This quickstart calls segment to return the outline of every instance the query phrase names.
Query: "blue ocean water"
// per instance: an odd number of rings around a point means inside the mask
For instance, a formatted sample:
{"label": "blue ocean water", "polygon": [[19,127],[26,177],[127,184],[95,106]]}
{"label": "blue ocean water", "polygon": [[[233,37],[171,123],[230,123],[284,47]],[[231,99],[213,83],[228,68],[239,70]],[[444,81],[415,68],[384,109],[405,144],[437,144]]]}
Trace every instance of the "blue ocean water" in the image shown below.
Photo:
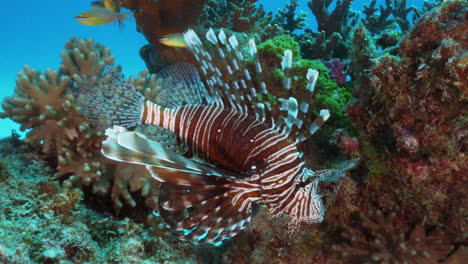
{"label": "blue ocean water", "polygon": [[[117,23],[100,26],[89,26],[78,23],[74,18],[79,13],[89,9],[91,1],[78,0],[68,1],[60,1],[56,0],[42,1],[26,0],[24,1],[6,1],[3,5],[6,14],[0,17],[0,26],[2,34],[2,40],[0,44],[0,102],[4,97],[13,95],[17,71],[22,69],[25,64],[43,72],[46,68],[58,69],[61,60],[60,52],[68,39],[73,36],[84,38],[92,38],[96,41],[110,48],[116,59],[116,63],[123,65],[125,75],[136,74],[145,68],[144,62],[139,58],[139,48],[147,43],[143,35],[137,32],[134,19],[125,22],[125,27],[120,30]],[[11,129],[19,129],[19,125],[8,119],[0,119],[0,138],[11,135]]]}
{"label": "blue ocean water", "polygon": [[[138,54],[139,48],[147,43],[143,36],[136,31],[135,20],[125,21],[125,27],[121,30],[116,23],[100,26],[88,26],[78,23],[73,17],[77,14],[90,8],[91,1],[83,0],[66,1],[52,0],[44,1],[25,0],[21,1],[4,1],[3,6],[4,11],[0,19],[0,30],[2,37],[0,44],[0,102],[4,97],[13,95],[15,84],[16,74],[25,64],[42,71],[48,68],[58,69],[61,59],[59,54],[67,40],[73,36],[84,38],[91,38],[109,47],[116,58],[117,63],[123,65],[123,71],[126,75],[135,74],[145,68],[144,62],[140,58]],[[11,135],[11,129],[19,129],[19,125],[8,119],[0,119],[0,138]],[[290,0],[259,0],[258,3],[264,5],[267,11],[275,11],[279,8],[283,8]],[[316,30],[316,22],[307,5],[308,0],[300,0],[300,9],[308,14],[307,24],[312,30]],[[354,1],[352,7],[356,10],[362,10],[364,4],[371,3],[367,0]],[[407,5],[414,5],[418,7],[422,5],[423,0],[410,0]],[[378,2],[383,4],[384,0],[379,0]]]}

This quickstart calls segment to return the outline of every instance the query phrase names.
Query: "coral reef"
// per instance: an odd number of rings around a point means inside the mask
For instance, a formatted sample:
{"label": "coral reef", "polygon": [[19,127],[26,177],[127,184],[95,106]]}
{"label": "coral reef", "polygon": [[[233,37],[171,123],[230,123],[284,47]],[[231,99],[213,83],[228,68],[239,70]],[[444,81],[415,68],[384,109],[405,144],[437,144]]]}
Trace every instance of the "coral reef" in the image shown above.
{"label": "coral reef", "polygon": [[[147,171],[137,166],[130,167],[123,170],[100,154],[100,148],[103,137],[103,132],[91,127],[82,114],[83,109],[79,106],[80,97],[74,92],[75,87],[91,89],[102,89],[114,85],[120,85],[115,83],[116,78],[124,82],[119,66],[114,66],[114,59],[108,48],[89,40],[70,38],[61,54],[63,60],[60,67],[60,72],[48,70],[43,74],[26,66],[18,75],[17,85],[14,96],[6,99],[2,104],[5,112],[0,113],[1,117],[10,117],[21,125],[22,130],[31,129],[26,135],[25,141],[33,146],[42,145],[42,151],[56,167],[55,178],[64,180],[63,185],[68,189],[91,186],[93,192],[102,196],[110,194],[117,213],[123,206],[122,201],[135,208],[136,203],[131,193],[139,191],[141,196],[146,198],[145,205],[151,208],[156,208],[154,200],[157,189]],[[131,77],[130,81],[147,96],[154,97],[159,90],[155,76],[145,71],[136,77]]]}
{"label": "coral reef", "polygon": [[[462,162],[464,149],[463,142],[466,136],[463,131],[466,126],[466,120],[460,116],[460,109],[463,109],[465,99],[464,84],[466,80],[466,47],[462,44],[466,42],[466,30],[463,25],[467,22],[460,10],[458,14],[456,9],[464,9],[463,5],[457,1],[426,16],[401,43],[400,50],[402,59],[390,56],[383,56],[378,60],[377,65],[372,71],[371,84],[368,91],[357,93],[362,102],[359,116],[351,114],[355,125],[362,130],[361,134],[364,140],[374,141],[387,135],[394,138],[392,146],[387,143],[387,148],[399,153],[398,157],[402,160],[410,159],[423,166],[435,165],[443,161]],[[419,175],[422,180],[425,175]],[[438,178],[435,174],[431,178]]]}
{"label": "coral reef", "polygon": [[[4,100],[0,117],[12,119],[28,132],[24,144],[15,133],[9,138],[0,141],[0,262],[11,263],[338,263],[436,263],[461,263],[468,255],[466,233],[468,173],[466,104],[467,100],[467,3],[460,1],[426,3],[421,10],[406,6],[406,1],[388,1],[377,9],[375,0],[365,7],[362,24],[354,29],[356,14],[349,9],[352,1],[310,0],[309,7],[319,22],[319,33],[306,29],[304,34],[298,36],[291,33],[302,26],[304,15],[296,13],[297,1],[293,0],[276,15],[266,13],[254,0],[198,1],[179,1],[121,0],[120,4],[135,12],[139,31],[145,35],[150,43],[139,51],[150,69],[125,79],[109,49],[91,40],[72,38],[65,45],[59,70],[38,71],[26,66],[19,72],[14,95]],[[290,92],[310,103],[315,113],[323,108],[330,109],[331,117],[315,137],[301,146],[308,166],[325,167],[339,159],[361,158],[360,166],[338,183],[324,183],[319,187],[326,198],[327,216],[322,224],[302,224],[294,230],[285,217],[272,218],[266,208],[258,207],[247,231],[218,248],[194,247],[175,240],[164,227],[156,209],[158,186],[143,167],[118,164],[103,158],[99,151],[103,133],[89,124],[82,114],[87,108],[80,106],[80,98],[74,88],[104,89],[130,81],[149,100],[158,103],[163,92],[161,81],[153,73],[168,63],[193,60],[186,50],[160,46],[159,39],[164,34],[184,31],[190,26],[203,33],[209,27],[221,28],[237,37],[243,48],[249,37],[256,38],[259,55],[265,67],[277,67],[286,49],[294,50],[293,76],[305,76],[308,68],[319,70],[315,100],[303,97],[294,89]],[[265,73],[265,80],[272,93],[268,100],[278,104],[277,98],[286,96],[282,83],[284,74],[280,67]],[[162,131],[150,126],[139,126],[136,130],[150,137]],[[352,75],[351,81],[346,81],[346,74]],[[154,18],[160,18],[160,23],[153,23]],[[336,1],[336,9],[328,10]],[[302,77],[292,81],[304,82]]]}
{"label": "coral reef", "polygon": [[325,61],[325,66],[329,69],[331,78],[333,78],[338,84],[342,84],[346,82],[347,80],[347,76],[345,72],[346,70],[346,66],[341,60],[337,59],[333,59],[329,61]]}
{"label": "coral reef", "polygon": [[[465,191],[467,187],[466,130],[466,61],[466,3],[452,1],[424,16],[401,42],[397,56],[385,55],[380,57],[373,38],[364,26],[358,27],[353,34],[352,69],[355,101],[348,105],[347,110],[359,137],[351,135],[345,130],[337,131],[333,140],[341,150],[351,157],[360,157],[363,164],[338,186],[322,186],[323,191],[338,192],[327,199],[327,217],[321,225],[300,226],[300,234],[284,236],[286,224],[284,219],[278,218],[256,223],[266,213],[259,209],[251,229],[230,244],[223,260],[227,263],[248,263],[255,260],[259,263],[374,263],[462,263],[467,254],[466,223],[468,196]],[[265,44],[264,52],[276,60],[274,49]],[[306,144],[309,149],[317,150],[316,145]],[[306,151],[308,157],[318,158]]]}
{"label": "coral reef", "polygon": [[337,1],[335,7],[333,11],[329,12],[329,8],[333,1],[334,0],[309,0],[307,4],[311,11],[315,16],[317,21],[318,27],[318,31],[324,31],[327,36],[331,36],[335,32],[339,33],[345,40],[348,36],[353,25],[357,24],[357,13],[353,12],[350,8],[352,0]]}
{"label": "coral reef", "polygon": [[389,18],[392,14],[392,0],[385,0],[385,7],[380,5],[379,9],[380,13],[376,13],[377,9],[375,6],[376,4],[376,0],[372,0],[369,5],[364,5],[363,13],[365,14],[365,18],[363,18],[362,23],[372,34],[377,34],[386,30],[394,26],[394,19]]}
{"label": "coral reef", "polygon": [[[179,0],[175,1],[169,0],[162,1],[140,0],[119,0],[118,2],[123,6],[133,11],[137,25],[137,30],[145,36],[149,43],[140,49],[140,56],[142,57],[151,73],[155,73],[163,67],[172,63],[179,62],[189,62],[193,61],[192,55],[185,49],[178,49],[166,46],[159,42],[164,35],[175,33],[182,33],[191,28],[197,28],[202,31],[208,28],[223,28],[252,35],[257,35],[257,38],[265,39],[272,36],[281,34],[284,30],[280,26],[275,23],[273,14],[265,12],[262,6],[256,6],[256,0],[232,0],[226,1],[204,0],[189,1],[185,0]],[[298,21],[296,26],[301,24]]]}
{"label": "coral reef", "polygon": [[[383,53],[387,52],[393,55],[399,55],[398,46],[399,41],[415,24],[421,16],[436,7],[442,4],[442,0],[430,1],[425,1],[421,9],[419,9],[414,6],[407,7],[407,0],[386,0],[385,5],[380,5],[378,10],[376,6],[377,1],[373,0],[369,5],[364,5],[364,9],[363,13],[365,16],[361,21],[369,33],[376,39],[375,44],[383,49]],[[410,13],[413,16],[410,18]]]}
{"label": "coral reef", "polygon": [[342,39],[342,37],[339,33],[335,32],[328,37],[326,35],[324,31],[319,32],[315,33],[308,29],[306,29],[304,34],[297,37],[298,42],[300,43],[301,49],[301,53],[304,58],[311,59],[324,59],[329,60],[335,57],[334,50]]}
{"label": "coral reef", "polygon": [[98,212],[90,208],[91,197],[87,194],[88,198],[84,198],[84,193],[78,189],[63,189],[51,176],[51,169],[23,144],[17,145],[13,138],[0,139],[0,164],[7,164],[0,172],[0,236],[0,263],[196,263],[191,245],[181,243],[173,238],[170,233],[162,232],[163,228],[158,222],[152,228],[148,228],[142,223],[136,222],[127,218],[117,219],[104,210]]}
{"label": "coral reef", "polygon": [[[396,21],[403,32],[407,32],[410,28],[412,23],[413,25],[416,20],[417,20],[418,16],[417,14],[419,10],[415,7],[413,6],[407,7],[407,1],[405,0],[400,0],[398,1],[394,1],[393,4],[393,9],[392,13]],[[413,12],[413,16],[412,21],[408,20],[409,15],[412,11]]]}
{"label": "coral reef", "polygon": [[152,45],[159,47],[159,41],[162,36],[173,33],[182,33],[189,27],[195,25],[200,14],[207,0],[162,0],[158,1],[148,0],[119,0],[117,1],[121,6],[133,11],[134,16],[137,24],[137,31],[143,34]]}
{"label": "coral reef", "polygon": [[466,176],[468,172],[466,149],[466,104],[467,48],[466,19],[467,4],[457,1],[448,3],[424,16],[401,43],[399,48],[401,57],[384,55],[373,61],[372,57],[375,53],[371,41],[364,28],[359,28],[354,35],[356,45],[353,53],[355,72],[359,74],[356,80],[354,95],[358,100],[349,105],[347,111],[361,138],[361,157],[366,165],[361,172],[366,185],[365,201],[374,205],[385,214],[396,212],[402,220],[408,223],[422,225],[414,230],[427,229],[432,226],[440,227],[444,230],[466,230],[466,204],[468,197],[462,190],[467,188]]}
{"label": "coral reef", "polygon": [[417,225],[413,228],[406,225],[405,222],[398,218],[395,213],[384,216],[381,211],[372,211],[367,215],[360,213],[360,225],[358,229],[354,229],[348,228],[342,235],[347,243],[334,246],[334,250],[348,263],[434,263],[434,261],[445,259],[453,249],[453,243],[456,236],[436,230],[426,231],[423,226]]}

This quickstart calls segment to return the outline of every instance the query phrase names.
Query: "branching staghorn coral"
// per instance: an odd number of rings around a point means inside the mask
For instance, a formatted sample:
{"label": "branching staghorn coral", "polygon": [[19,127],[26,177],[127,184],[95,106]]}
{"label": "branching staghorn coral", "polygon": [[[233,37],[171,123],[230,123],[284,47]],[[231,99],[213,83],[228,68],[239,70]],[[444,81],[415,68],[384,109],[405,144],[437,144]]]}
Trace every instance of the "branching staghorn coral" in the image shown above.
{"label": "branching staghorn coral", "polygon": [[308,0],[308,6],[316,18],[318,26],[318,33],[314,33],[310,31],[300,38],[302,52],[305,58],[310,59],[317,59],[317,58],[329,60],[333,58],[337,58],[344,59],[348,57],[348,51],[347,42],[350,37],[350,31],[357,23],[358,17],[358,13],[350,9],[352,0],[337,1],[335,9],[330,12],[328,7],[332,4],[333,0]]}
{"label": "branching staghorn coral", "polygon": [[334,0],[308,0],[308,6],[312,12],[315,16],[318,24],[318,31],[324,31],[327,36],[331,36],[335,32],[339,33],[344,40],[348,39],[351,28],[357,23],[358,14],[350,9],[353,0],[349,0],[337,1],[335,9],[329,13],[329,7]]}
{"label": "branching staghorn coral", "polygon": [[304,21],[307,19],[307,15],[304,11],[300,11],[296,16],[296,10],[299,5],[297,0],[291,0],[291,2],[285,5],[285,8],[278,10],[278,13],[275,17],[275,22],[278,23],[284,29],[291,33],[298,29],[303,29],[307,25]]}
{"label": "branching staghorn coral", "polygon": [[333,58],[334,56],[333,52],[335,48],[342,39],[341,35],[335,32],[331,36],[327,37],[324,31],[314,33],[310,30],[306,29],[304,34],[299,36],[298,40],[301,46],[301,53],[304,58],[311,59],[320,59],[329,60]]}
{"label": "branching staghorn coral", "polygon": [[379,34],[385,30],[390,29],[395,21],[389,17],[392,13],[393,9],[392,8],[392,0],[385,0],[385,7],[382,5],[379,6],[379,13],[376,13],[377,9],[375,6],[376,4],[376,0],[372,0],[369,5],[364,5],[364,9],[363,13],[367,16],[362,19],[362,24],[363,23],[367,30],[373,34]]}
{"label": "branching staghorn coral", "polygon": [[[395,18],[395,20],[398,24],[403,32],[406,32],[410,30],[411,26],[411,24],[414,24],[418,17],[418,14],[419,10],[415,7],[413,6],[407,7],[407,0],[394,0],[393,3],[393,9],[392,13]],[[413,12],[413,17],[411,21],[408,19],[409,13],[410,13]]]}
{"label": "branching staghorn coral", "polygon": [[262,40],[282,34],[283,30],[280,26],[275,23],[275,19],[271,13],[266,13],[262,5],[258,6],[256,4],[257,0],[231,0],[221,1],[211,0],[206,5],[199,19],[199,24],[206,28],[226,28],[238,32],[251,33],[258,34]]}

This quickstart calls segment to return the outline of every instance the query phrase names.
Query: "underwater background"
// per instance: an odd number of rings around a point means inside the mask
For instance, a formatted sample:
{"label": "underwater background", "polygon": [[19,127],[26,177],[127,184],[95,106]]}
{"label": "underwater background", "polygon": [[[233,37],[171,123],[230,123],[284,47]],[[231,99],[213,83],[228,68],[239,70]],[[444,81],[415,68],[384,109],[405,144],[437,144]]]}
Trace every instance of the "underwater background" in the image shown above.
{"label": "underwater background", "polygon": [[[120,28],[114,23],[98,27],[86,26],[76,22],[74,16],[90,7],[89,1],[75,1],[65,6],[63,1],[52,0],[45,2],[28,0],[24,2],[9,1],[4,4],[6,12],[4,16],[0,17],[3,40],[0,44],[0,87],[4,87],[0,91],[0,100],[9,95],[14,87],[17,71],[27,64],[34,68],[42,70],[53,67],[59,63],[60,57],[56,51],[60,50],[68,38],[72,36],[83,38],[91,38],[109,47],[116,57],[119,64],[125,65],[123,72],[127,75],[136,74],[145,67],[144,62],[138,58],[138,52],[141,46],[147,43],[143,35],[135,31],[136,26],[133,18],[125,22],[125,26]],[[307,7],[307,0],[298,1],[299,5],[297,9],[307,13],[306,23],[308,28],[316,30],[317,23]],[[20,127],[9,119],[0,119],[0,137],[9,136],[12,130]],[[261,0],[256,3],[264,5],[266,12],[274,12],[284,7],[287,2],[281,0],[275,1]],[[353,1],[351,7],[355,10],[362,10],[367,1]],[[424,1],[413,0],[407,1],[407,5],[420,8]],[[376,1],[377,6],[385,1]]]}
{"label": "underwater background", "polygon": [[[73,17],[91,8],[91,1],[27,1],[3,2],[5,13],[0,17],[2,37],[0,44],[0,100],[2,104],[0,126],[0,263],[466,263],[468,258],[466,224],[468,195],[467,119],[468,71],[468,6],[466,1],[385,0],[380,1],[324,0],[275,1],[233,0],[117,0],[121,13],[129,12],[129,20],[123,20],[123,28],[115,20],[103,25],[83,25]],[[279,66],[285,49],[292,50],[297,76],[305,76],[309,67],[320,71],[315,98],[309,98],[293,87],[296,98],[310,101],[315,115],[323,108],[330,109],[331,117],[319,131],[301,146],[307,165],[317,169],[332,167],[344,160],[359,158],[359,165],[339,181],[321,185],[327,210],[324,221],[318,224],[302,223],[292,229],[287,217],[272,217],[266,208],[256,208],[251,225],[243,232],[219,246],[206,245],[198,246],[177,239],[157,213],[158,185],[143,167],[134,165],[125,166],[105,159],[99,151],[104,135],[87,122],[68,90],[88,78],[99,76],[105,68],[122,66],[121,71],[147,98],[157,100],[157,73],[166,66],[181,61],[194,62],[185,48],[164,45],[159,41],[164,35],[183,32],[189,28],[204,32],[211,28],[236,34],[244,45],[247,38],[255,38],[262,62],[273,70],[264,73],[269,87],[280,87],[285,74]],[[272,101],[283,95],[281,89],[272,89]],[[296,77],[297,86],[306,86],[306,81]],[[90,63],[92,51],[98,56]],[[152,134],[148,128],[140,128],[146,133]]]}

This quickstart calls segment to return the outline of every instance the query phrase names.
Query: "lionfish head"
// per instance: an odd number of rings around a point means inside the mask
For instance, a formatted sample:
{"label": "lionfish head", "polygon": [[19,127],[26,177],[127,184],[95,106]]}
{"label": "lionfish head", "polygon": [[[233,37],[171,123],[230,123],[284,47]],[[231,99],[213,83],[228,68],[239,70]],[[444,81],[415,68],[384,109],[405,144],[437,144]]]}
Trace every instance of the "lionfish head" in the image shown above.
{"label": "lionfish head", "polygon": [[304,168],[301,174],[297,177],[295,182],[296,194],[293,201],[294,205],[292,210],[286,211],[296,222],[318,223],[323,221],[325,210],[322,200],[322,196],[318,192],[318,180],[314,178],[315,174],[311,169]]}

